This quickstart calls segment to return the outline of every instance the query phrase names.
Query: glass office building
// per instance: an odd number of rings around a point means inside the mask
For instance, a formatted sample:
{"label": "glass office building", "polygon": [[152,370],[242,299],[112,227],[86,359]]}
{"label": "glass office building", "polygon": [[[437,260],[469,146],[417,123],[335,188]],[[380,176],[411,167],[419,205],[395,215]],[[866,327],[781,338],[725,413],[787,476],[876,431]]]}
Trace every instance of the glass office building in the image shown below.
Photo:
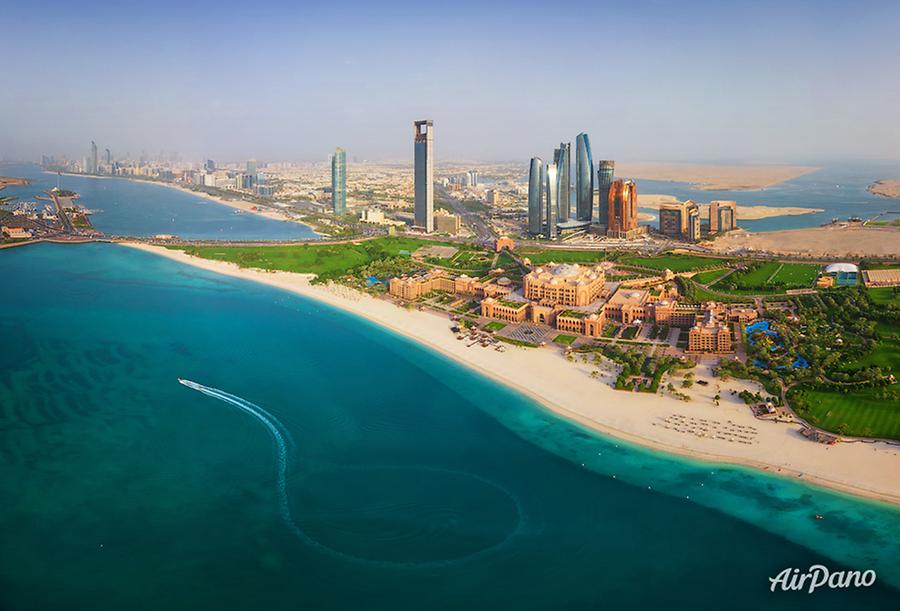
{"label": "glass office building", "polygon": [[538,157],[533,157],[530,162],[528,196],[528,232],[533,235],[540,235],[542,232],[542,213],[544,173],[542,159]]}
{"label": "glass office building", "polygon": [[588,222],[592,221],[594,183],[593,166],[589,139],[587,134],[581,132],[576,139],[576,175],[575,179],[576,203],[576,220]]}
{"label": "glass office building", "polygon": [[346,203],[346,154],[343,149],[337,148],[332,158],[331,176],[332,196],[332,208],[335,215],[342,215],[347,212]]}
{"label": "glass office building", "polygon": [[603,225],[608,225],[609,205],[609,191],[614,179],[615,162],[612,160],[598,160],[597,179],[598,201],[598,222]]}
{"label": "glass office building", "polygon": [[433,176],[433,121],[429,120],[414,121],[414,224],[422,229],[429,234],[434,231]]}
{"label": "glass office building", "polygon": [[568,221],[571,217],[571,179],[570,172],[571,170],[570,143],[561,143],[559,148],[554,153],[554,162],[557,167],[557,183],[558,221],[563,222]]}
{"label": "glass office building", "polygon": [[544,235],[547,239],[551,239],[555,237],[557,232],[557,221],[559,213],[559,205],[558,196],[560,188],[557,165],[553,163],[547,165],[546,170],[546,222]]}

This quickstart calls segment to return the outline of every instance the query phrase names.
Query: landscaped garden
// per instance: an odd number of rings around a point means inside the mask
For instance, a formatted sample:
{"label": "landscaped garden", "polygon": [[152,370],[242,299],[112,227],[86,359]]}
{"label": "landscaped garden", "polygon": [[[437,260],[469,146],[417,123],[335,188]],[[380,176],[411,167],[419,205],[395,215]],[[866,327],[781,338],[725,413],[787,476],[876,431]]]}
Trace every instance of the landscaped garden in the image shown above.
{"label": "landscaped garden", "polygon": [[897,306],[875,303],[864,288],[848,287],[816,294],[796,296],[789,299],[795,315],[780,309],[766,311],[768,326],[758,323],[751,325],[747,344],[748,358],[746,363],[724,362],[720,368],[723,373],[759,380],[771,395],[780,395],[781,388],[789,387],[788,404],[803,418],[820,427],[840,434],[900,439],[900,390],[894,378],[900,364],[900,320]]}

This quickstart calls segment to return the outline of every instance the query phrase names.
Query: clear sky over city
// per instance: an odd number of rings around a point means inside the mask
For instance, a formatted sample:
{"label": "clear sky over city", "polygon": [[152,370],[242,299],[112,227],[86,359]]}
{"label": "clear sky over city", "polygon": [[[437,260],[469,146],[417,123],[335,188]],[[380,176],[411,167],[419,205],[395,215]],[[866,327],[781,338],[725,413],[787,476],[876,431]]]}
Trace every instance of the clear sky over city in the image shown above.
{"label": "clear sky over city", "polygon": [[177,151],[185,158],[288,160],[323,160],[338,145],[355,159],[404,160],[412,157],[412,120],[426,118],[435,120],[435,152],[440,160],[521,160],[550,153],[561,140],[573,141],[580,130],[590,133],[595,158],[702,161],[795,161],[858,157],[900,159],[900,2],[749,1],[745,2],[373,2],[221,2],[16,2],[4,7],[3,93],[0,97],[0,157],[35,158],[42,154],[82,156],[92,140],[117,155]]}

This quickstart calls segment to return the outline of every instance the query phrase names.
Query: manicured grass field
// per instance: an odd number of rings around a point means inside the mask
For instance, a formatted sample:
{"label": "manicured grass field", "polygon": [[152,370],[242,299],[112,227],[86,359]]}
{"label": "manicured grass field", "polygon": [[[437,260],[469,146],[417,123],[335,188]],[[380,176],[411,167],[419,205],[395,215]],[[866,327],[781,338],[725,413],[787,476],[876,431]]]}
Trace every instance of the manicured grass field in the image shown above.
{"label": "manicured grass field", "polygon": [[812,286],[818,274],[819,266],[808,264],[784,263],[781,268],[769,282],[783,284],[789,287],[806,288]]}
{"label": "manicured grass field", "polygon": [[533,264],[540,265],[551,262],[558,263],[591,263],[603,261],[607,258],[607,254],[602,251],[586,250],[552,250],[534,251],[524,250],[520,253],[523,258],[529,258]]}
{"label": "manicured grass field", "polygon": [[716,270],[701,272],[694,275],[691,279],[696,282],[705,285],[709,285],[714,283],[730,270],[724,269],[718,269]]}
{"label": "manicured grass field", "polygon": [[722,267],[727,261],[726,259],[707,257],[702,257],[691,255],[668,254],[656,257],[642,257],[634,256],[624,257],[620,260],[623,264],[631,265],[660,270],[668,269],[674,272],[684,272],[713,267]]}
{"label": "manicured grass field", "polygon": [[738,271],[733,274],[726,280],[747,287],[764,288],[768,281],[779,269],[782,264],[775,262],[767,262],[762,264],[755,269]]}
{"label": "manicured grass field", "polygon": [[334,276],[343,274],[354,268],[379,259],[400,255],[402,251],[410,253],[422,246],[437,243],[418,239],[401,237],[386,237],[372,240],[337,244],[319,244],[311,243],[299,245],[279,246],[205,246],[192,247],[172,246],[167,248],[183,250],[189,254],[204,258],[232,262],[244,267]]}
{"label": "manicured grass field", "polygon": [[[757,265],[750,269],[737,271],[722,280],[720,284],[710,287],[716,290],[735,293],[752,294],[755,290],[759,293],[774,292],[790,289],[811,287],[818,273],[818,266],[810,264],[783,263],[772,261]],[[740,288],[734,289],[728,289],[727,285],[733,284]]]}
{"label": "manicured grass field", "polygon": [[867,290],[869,295],[873,302],[883,305],[892,304],[900,306],[900,291],[894,293],[894,287],[880,287],[878,288],[868,288]]}
{"label": "manicured grass field", "polygon": [[570,345],[578,338],[572,335],[560,334],[555,337],[553,341],[556,343],[566,345]]}
{"label": "manicured grass field", "polygon": [[900,439],[900,405],[895,401],[880,399],[875,395],[883,389],[875,388],[866,388],[844,394],[842,393],[807,390],[806,394],[810,407],[809,413],[805,414],[809,421],[826,430],[835,431],[842,425],[846,425],[846,435]]}
{"label": "manicured grass field", "polygon": [[502,322],[497,321],[493,321],[484,325],[484,329],[490,331],[497,331],[501,330],[507,326],[507,324]]}

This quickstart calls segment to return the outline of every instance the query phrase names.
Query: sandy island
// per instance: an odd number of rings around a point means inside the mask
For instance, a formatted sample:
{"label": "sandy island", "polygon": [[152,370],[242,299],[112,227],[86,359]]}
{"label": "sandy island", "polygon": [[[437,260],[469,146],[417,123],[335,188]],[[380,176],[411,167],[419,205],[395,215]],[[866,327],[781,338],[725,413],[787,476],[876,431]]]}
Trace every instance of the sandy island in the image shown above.
{"label": "sandy island", "polygon": [[889,198],[900,198],[900,180],[879,180],[867,186],[867,191],[873,194]]}
{"label": "sandy island", "polygon": [[[403,308],[340,285],[310,285],[312,275],[244,269],[230,263],[203,259],[178,251],[141,243],[129,243],[125,245],[213,272],[263,283],[323,302],[359,316],[415,340],[534,399],[553,412],[592,429],[645,446],[705,460],[746,465],[855,494],[900,504],[900,446],[884,443],[845,443],[829,446],[808,441],[798,433],[799,425],[756,420],[741,400],[727,391],[760,388],[739,379],[722,382],[712,376],[707,365],[697,366],[696,378],[709,381],[708,387],[697,385],[685,390],[694,399],[686,404],[668,396],[618,392],[608,385],[615,375],[610,365],[605,363],[600,380],[590,378],[590,365],[568,362],[556,348],[535,349],[511,347],[503,353],[477,345],[469,348],[449,331],[450,320],[436,313]],[[706,418],[717,426],[729,426],[727,421],[756,429],[751,445],[681,432],[665,421],[680,418]],[[711,398],[721,389],[721,406],[715,407]]]}
{"label": "sandy island", "polygon": [[865,226],[860,223],[839,223],[820,227],[756,233],[751,233],[741,230],[729,233],[708,244],[714,250],[721,253],[749,250],[762,251],[786,255],[804,255],[821,258],[828,257],[858,259],[869,256],[884,257],[900,257],[900,227],[880,226]]}
{"label": "sandy island", "polygon": [[[762,205],[747,206],[743,205],[737,205],[737,214],[738,220],[756,220],[774,217],[820,213],[825,211],[819,208],[793,207],[778,207]],[[638,194],[638,207],[650,208],[658,210],[662,204],[677,203],[678,199],[672,195],[658,194]],[[708,217],[709,204],[698,204],[701,216]]]}
{"label": "sandy island", "polygon": [[818,170],[816,167],[772,164],[728,165],[646,162],[617,162],[616,175],[650,180],[684,182],[691,183],[692,189],[703,190],[715,190],[736,191],[759,190],[781,183]]}

